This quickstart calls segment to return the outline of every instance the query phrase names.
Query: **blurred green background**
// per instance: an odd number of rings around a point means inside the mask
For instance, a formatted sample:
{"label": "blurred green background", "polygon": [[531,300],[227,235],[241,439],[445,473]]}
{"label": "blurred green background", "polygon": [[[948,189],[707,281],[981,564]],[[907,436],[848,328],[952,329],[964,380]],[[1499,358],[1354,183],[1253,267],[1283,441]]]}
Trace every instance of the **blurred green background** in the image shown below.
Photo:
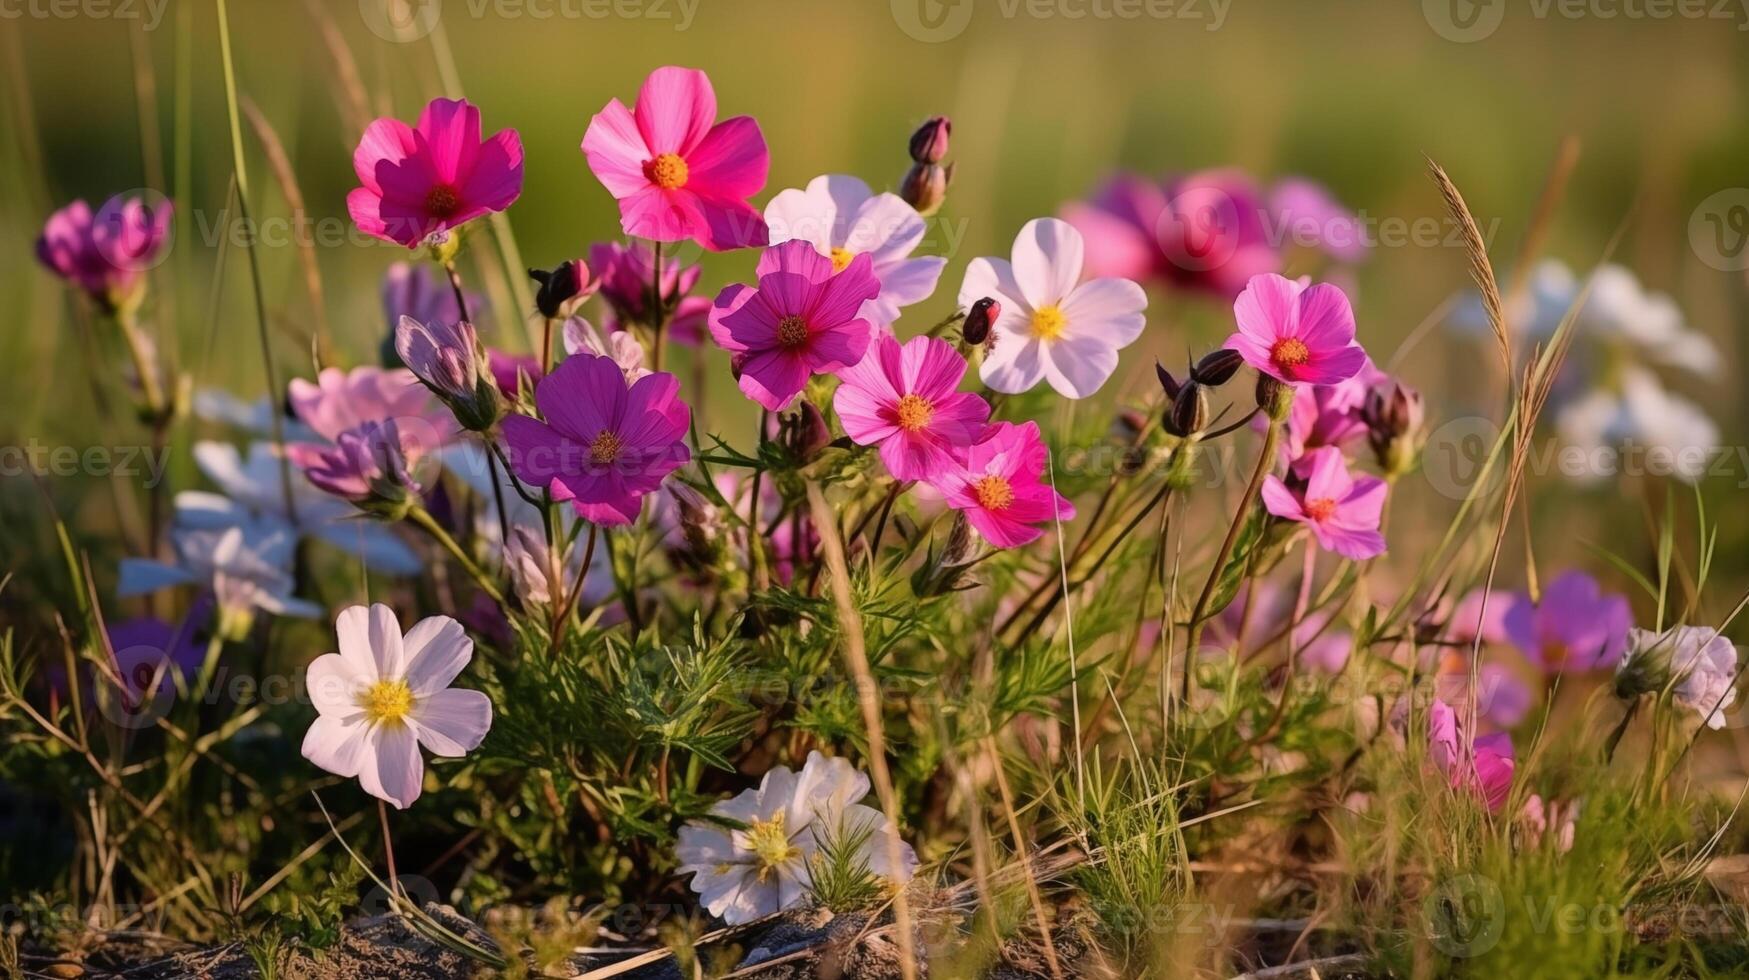
{"label": "blurred green background", "polygon": [[[1618,256],[1736,356],[1744,276],[1710,266],[1689,243],[1695,207],[1718,191],[1749,185],[1749,9],[1595,3],[1585,6],[1446,0],[1382,3],[1288,0],[643,0],[424,0],[399,35],[381,0],[231,0],[238,83],[281,141],[308,211],[323,299],[318,313],[288,227],[288,199],[258,136],[245,122],[252,209],[270,237],[259,251],[280,374],[310,372],[300,337],[325,316],[345,363],[371,360],[385,329],[375,289],[382,270],[405,251],[349,233],[345,207],[360,108],[410,119],[451,80],[482,108],[487,129],[518,128],[526,147],[526,190],[508,217],[525,264],[546,266],[619,234],[616,205],[589,172],[577,147],[591,115],[613,96],[630,102],[648,69],[673,62],[709,71],[724,115],[756,115],[773,151],[769,194],[829,171],[858,174],[879,188],[898,184],[910,129],[932,113],[951,115],[957,177],[931,249],[951,255],[940,293],[906,319],[913,332],[950,310],[964,264],[979,254],[1003,254],[1024,220],[1053,212],[1118,168],[1157,173],[1233,164],[1265,180],[1306,174],[1376,222],[1436,228],[1434,240],[1377,248],[1355,278],[1361,340],[1381,359],[1466,282],[1466,266],[1426,170],[1427,157],[1443,163],[1468,198],[1506,275],[1563,137],[1576,136],[1582,151],[1545,251],[1585,269],[1624,228]],[[69,200],[149,186],[177,198],[177,244],[157,273],[151,318],[197,383],[259,395],[262,369],[245,262],[224,240],[232,156],[212,0],[5,0],[0,5],[0,294],[11,300],[0,356],[19,373],[0,389],[0,439],[95,442],[100,434],[65,293],[32,259],[32,242],[46,213]],[[1490,388],[1488,352],[1434,331],[1398,367],[1431,394],[1435,415],[1478,410]],[[1118,379],[1143,380],[1153,360],[1219,341],[1231,319],[1218,303],[1158,297],[1150,333],[1126,355]],[[519,347],[521,320],[489,237],[476,237],[463,271],[493,294],[497,344]],[[1731,392],[1695,390],[1735,445],[1743,426]],[[703,291],[748,273],[751,254],[707,258]],[[713,410],[742,411],[719,384]]]}

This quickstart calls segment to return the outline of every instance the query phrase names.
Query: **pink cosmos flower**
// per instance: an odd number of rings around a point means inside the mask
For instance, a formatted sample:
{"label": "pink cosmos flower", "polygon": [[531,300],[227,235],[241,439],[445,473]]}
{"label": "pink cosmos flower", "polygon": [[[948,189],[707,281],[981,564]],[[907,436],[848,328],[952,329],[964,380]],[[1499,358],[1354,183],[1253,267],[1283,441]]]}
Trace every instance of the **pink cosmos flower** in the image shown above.
{"label": "pink cosmos flower", "polygon": [[1374,367],[1370,358],[1366,358],[1360,371],[1350,378],[1332,385],[1301,385],[1296,388],[1282,444],[1282,458],[1291,463],[1310,450],[1333,445],[1346,451],[1368,438],[1369,430],[1364,414],[1369,392],[1376,386],[1390,381],[1389,376]]}
{"label": "pink cosmos flower", "polygon": [[690,240],[713,252],[768,243],[765,221],[745,200],[765,187],[770,157],[758,125],[750,116],[735,117],[716,124],[716,94],[703,71],[670,66],[654,70],[644,82],[632,111],[615,98],[593,117],[581,145],[592,172],[619,202],[624,233],[660,242]]}
{"label": "pink cosmos flower", "polygon": [[387,605],[353,606],[340,612],[336,622],[339,652],[323,654],[309,665],[306,680],[311,699],[319,713],[301,745],[304,758],[337,776],[358,778],[365,792],[405,810],[422,792],[423,769],[419,745],[442,757],[462,757],[480,745],[492,723],[492,704],[483,692],[449,687],[471,660],[474,645],[458,622],[444,615],[423,619],[404,635],[393,612]]}
{"label": "pink cosmos flower", "polygon": [[549,489],[555,501],[570,501],[581,516],[599,525],[629,524],[638,518],[643,496],[657,489],[665,477],[691,458],[684,441],[690,421],[690,408],[677,397],[678,383],[672,374],[654,373],[629,383],[619,365],[607,357],[574,353],[536,386],[535,400],[546,421],[514,413],[504,419],[503,430],[517,477],[531,486]]}
{"label": "pink cosmos flower", "polygon": [[1504,732],[1478,736],[1473,740],[1474,758],[1466,759],[1462,730],[1457,712],[1443,701],[1436,699],[1429,706],[1428,726],[1429,758],[1448,778],[1453,788],[1469,788],[1480,796],[1491,811],[1498,811],[1506,803],[1515,769],[1514,751],[1510,735]]}
{"label": "pink cosmos flower", "polygon": [[293,413],[316,434],[332,442],[341,434],[364,423],[395,419],[401,436],[431,450],[449,441],[457,431],[455,419],[437,403],[433,395],[410,370],[363,366],[346,371],[336,368],[324,368],[313,383],[302,378],[290,380],[288,396]]}
{"label": "pink cosmos flower", "polygon": [[977,258],[969,265],[957,300],[965,309],[987,296],[1000,303],[1000,313],[991,326],[988,350],[980,370],[982,380],[994,390],[1011,394],[1027,391],[1043,380],[1063,396],[1079,399],[1095,393],[1116,370],[1119,350],[1134,342],[1145,328],[1146,295],[1140,286],[1126,279],[1098,278],[1082,282],[1084,241],[1075,227],[1052,217],[1027,222],[1014,242],[1011,262],[996,258]]}
{"label": "pink cosmos flower", "polygon": [[84,200],[77,200],[50,215],[35,245],[39,263],[109,308],[119,307],[136,298],[146,270],[159,263],[168,247],[172,208],[167,200],[154,207],[139,198],[116,196],[107,201],[95,215]]}
{"label": "pink cosmos flower", "polygon": [[874,194],[864,181],[847,175],[822,175],[811,180],[805,190],[787,189],[774,196],[763,212],[774,243],[798,239],[810,242],[821,254],[831,258],[835,269],[843,270],[857,254],[871,254],[874,273],[882,288],[879,296],[865,308],[865,314],[877,327],[888,327],[899,318],[901,308],[924,300],[933,293],[947,259],[933,256],[911,257],[911,252],[922,242],[927,227],[922,216],[899,196],[891,193]]}
{"label": "pink cosmos flower", "polygon": [[1159,182],[1133,174],[1118,174],[1087,202],[1067,205],[1061,215],[1086,236],[1089,275],[1161,282],[1175,287],[1234,299],[1254,275],[1280,271],[1284,253],[1293,243],[1318,248],[1343,262],[1359,261],[1368,247],[1361,223],[1322,186],[1301,178],[1287,178],[1266,192],[1246,174],[1231,170],[1212,170],[1171,177]]}
{"label": "pink cosmos flower", "polygon": [[856,257],[841,271],[835,271],[832,260],[819,254],[808,241],[795,240],[765,249],[757,266],[758,287],[731,284],[717,296],[708,325],[717,344],[735,356],[740,371],[739,386],[747,396],[771,411],[781,411],[803,390],[812,374],[839,372],[859,362],[867,352],[874,328],[858,311],[881,290],[872,272],[872,258],[865,253]]}
{"label": "pink cosmos flower", "polygon": [[496,349],[487,348],[487,366],[495,385],[504,396],[513,400],[518,397],[525,380],[532,388],[544,377],[539,358],[532,355],[520,355]]}
{"label": "pink cosmos flower", "polygon": [[1355,321],[1348,299],[1340,289],[1330,284],[1311,285],[1309,279],[1291,280],[1272,273],[1254,277],[1235,302],[1234,311],[1238,329],[1222,346],[1238,351],[1254,369],[1289,384],[1333,385],[1358,375],[1368,360],[1364,351],[1354,340]]}
{"label": "pink cosmos flower", "polygon": [[896,339],[882,335],[871,346],[866,356],[856,365],[840,373],[841,382],[833,403],[848,436],[859,445],[878,445],[881,459],[896,480],[926,480],[950,468],[982,434],[990,406],[976,394],[956,391],[968,365],[951,343],[921,335],[901,345]]}
{"label": "pink cosmos flower", "polygon": [[1367,476],[1353,478],[1339,449],[1328,447],[1310,452],[1296,469],[1305,476],[1304,487],[1292,488],[1278,476],[1268,475],[1261,492],[1266,507],[1275,516],[1307,525],[1320,547],[1357,561],[1383,554],[1386,542],[1378,530],[1387,487],[1383,479]]}
{"label": "pink cosmos flower", "polygon": [[[640,244],[622,245],[616,242],[592,244],[588,256],[588,263],[598,276],[599,292],[610,312],[602,318],[603,327],[610,333],[652,324],[655,316],[650,308],[651,288],[654,275],[652,251]],[[660,291],[665,303],[673,307],[667,325],[667,337],[685,346],[697,346],[705,336],[711,302],[707,297],[687,295],[695,285],[702,271],[698,266],[683,266],[675,259],[663,258]]]}
{"label": "pink cosmos flower", "polygon": [[354,153],[354,169],[363,186],[350,192],[347,201],[351,218],[363,232],[414,249],[433,234],[448,231],[478,217],[507,209],[519,196],[523,181],[523,149],[516,130],[502,130],[482,142],[479,110],[465,100],[431,100],[414,128],[389,117],[371,122]]}
{"label": "pink cosmos flower", "polygon": [[1582,671],[1612,667],[1621,659],[1633,621],[1631,608],[1625,595],[1603,593],[1597,581],[1580,570],[1568,570],[1548,583],[1539,603],[1533,603],[1528,595],[1516,595],[1502,620],[1510,641],[1546,672],[1554,675],[1568,669]]}
{"label": "pink cosmos flower", "polygon": [[965,463],[931,480],[951,507],[964,513],[971,526],[996,548],[1011,548],[1025,545],[1043,535],[1038,523],[1073,520],[1076,511],[1072,503],[1043,480],[1048,452],[1035,421],[1018,425],[1002,421],[986,428],[980,440],[968,448]]}

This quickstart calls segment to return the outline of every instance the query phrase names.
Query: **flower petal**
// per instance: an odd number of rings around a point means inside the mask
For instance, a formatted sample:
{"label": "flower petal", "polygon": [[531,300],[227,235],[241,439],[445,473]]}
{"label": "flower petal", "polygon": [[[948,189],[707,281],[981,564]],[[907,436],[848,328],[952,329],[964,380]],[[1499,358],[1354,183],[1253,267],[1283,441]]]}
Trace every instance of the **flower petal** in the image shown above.
{"label": "flower petal", "polygon": [[392,804],[398,809],[404,809],[411,805],[422,792],[423,764],[419,752],[417,738],[412,727],[404,724],[379,724],[369,728],[367,738],[370,743],[358,773],[361,786],[367,793]]}
{"label": "flower petal", "polygon": [[466,689],[446,689],[418,699],[412,713],[418,739],[427,749],[439,756],[454,758],[463,756],[480,745],[490,728],[493,716],[491,701],[483,692]]}
{"label": "flower petal", "polygon": [[423,619],[407,632],[403,642],[405,654],[405,680],[415,697],[425,697],[448,687],[472,659],[473,644],[460,623],[449,617],[440,615]]}
{"label": "flower petal", "polygon": [[687,158],[710,129],[717,113],[716,97],[708,76],[701,70],[667,66],[652,71],[640,88],[634,111],[639,132],[653,154],[674,153]]}
{"label": "flower petal", "polygon": [[1038,218],[1024,225],[1015,241],[1013,249],[1013,267],[1022,291],[1033,310],[1055,304],[1068,296],[1080,279],[1083,266],[1084,242],[1079,232],[1071,225],[1057,218]]}

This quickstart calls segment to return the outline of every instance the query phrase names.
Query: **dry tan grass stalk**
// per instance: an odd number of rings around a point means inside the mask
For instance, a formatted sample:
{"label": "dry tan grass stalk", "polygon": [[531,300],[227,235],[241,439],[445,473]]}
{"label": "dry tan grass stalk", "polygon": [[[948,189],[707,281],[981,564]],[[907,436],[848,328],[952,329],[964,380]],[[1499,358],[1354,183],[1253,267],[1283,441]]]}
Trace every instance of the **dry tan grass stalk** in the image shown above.
{"label": "dry tan grass stalk", "polygon": [[372,117],[367,96],[356,63],[344,38],[322,0],[304,0],[304,7],[317,27],[323,43],[334,65],[338,107],[345,120],[348,131],[347,146],[363,134]]}
{"label": "dry tan grass stalk", "polygon": [[[283,144],[271,124],[250,97],[245,94],[240,96],[240,108],[260,142],[270,168],[292,215],[294,228],[308,227],[307,210],[292,166]],[[317,368],[329,362],[333,347],[325,311],[325,303],[318,262],[310,236],[301,233],[294,236],[313,318]]]}
{"label": "dry tan grass stalk", "polygon": [[[867,732],[870,775],[886,817],[895,833],[887,835],[890,868],[902,866],[898,828],[898,805],[886,759],[886,748],[877,687],[867,657],[861,620],[853,599],[848,566],[836,518],[817,482],[808,481],[806,490],[812,518],[818,530],[843,636],[844,656],[854,681]],[[906,980],[915,980],[916,967],[910,903],[904,886],[895,890],[893,903],[902,974]]]}
{"label": "dry tan grass stalk", "polygon": [[1430,172],[1441,193],[1450,214],[1460,227],[1470,264],[1471,274],[1479,289],[1506,375],[1510,377],[1513,370],[1512,342],[1504,314],[1504,305],[1494,272],[1487,256],[1486,246],[1474,219],[1463,198],[1447,174],[1437,162],[1429,159]]}
{"label": "dry tan grass stalk", "polygon": [[[1021,867],[1030,868],[1032,862],[1024,832],[1020,825],[1002,761],[997,751],[993,737],[985,737],[984,747],[1001,799],[1004,813]],[[1052,976],[1060,979],[1063,975],[1055,948],[1042,895],[1035,877],[1030,872],[1024,876],[1025,885],[1042,941],[1042,949]]]}

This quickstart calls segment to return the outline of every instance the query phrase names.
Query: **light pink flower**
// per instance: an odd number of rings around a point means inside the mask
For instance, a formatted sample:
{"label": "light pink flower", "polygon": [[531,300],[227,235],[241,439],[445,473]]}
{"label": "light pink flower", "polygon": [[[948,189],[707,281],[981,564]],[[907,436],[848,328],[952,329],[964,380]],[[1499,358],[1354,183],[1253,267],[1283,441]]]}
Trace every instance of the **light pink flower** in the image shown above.
{"label": "light pink flower", "polygon": [[435,233],[446,232],[483,215],[504,210],[519,197],[523,181],[523,150],[516,130],[502,130],[482,142],[479,110],[465,100],[431,100],[413,128],[391,117],[372,121],[354,153],[354,169],[363,186],[349,193],[347,201],[350,215],[361,231],[414,249]]}
{"label": "light pink flower", "polygon": [[899,318],[901,308],[928,298],[934,291],[947,259],[933,256],[911,257],[911,253],[922,242],[926,229],[924,218],[900,197],[891,193],[874,194],[864,181],[848,175],[822,175],[811,180],[805,190],[787,189],[774,196],[764,210],[773,243],[798,239],[808,241],[822,254],[831,258],[835,269],[843,269],[858,254],[872,255],[872,269],[882,288],[879,296],[864,307],[865,316],[878,327],[888,327]]}
{"label": "light pink flower", "polygon": [[503,430],[517,477],[529,485],[549,489],[555,501],[570,501],[581,516],[600,525],[629,524],[638,518],[643,496],[657,489],[665,477],[691,458],[684,441],[690,421],[690,408],[677,397],[678,383],[672,374],[654,373],[629,384],[621,367],[608,357],[578,354],[568,357],[536,387],[535,400],[546,421],[514,413],[503,420]]}
{"label": "light pink flower", "polygon": [[1568,669],[1582,671],[1613,667],[1621,659],[1634,618],[1626,596],[1604,593],[1595,579],[1580,570],[1568,570],[1550,581],[1542,592],[1541,601],[1533,603],[1528,595],[1516,595],[1502,620],[1509,638],[1530,660],[1552,675]]}
{"label": "light pink flower", "polygon": [[1359,372],[1350,378],[1332,385],[1301,385],[1296,387],[1281,449],[1283,459],[1288,462],[1296,460],[1310,450],[1326,446],[1335,446],[1345,451],[1368,438],[1369,431],[1364,412],[1369,394],[1373,387],[1390,381],[1389,376],[1376,369],[1368,357]]}
{"label": "light pink flower", "polygon": [[581,145],[592,172],[619,202],[624,233],[662,243],[691,239],[712,252],[767,243],[766,222],[745,200],[765,187],[770,157],[758,125],[751,117],[741,116],[716,123],[716,96],[707,75],[701,71],[670,66],[657,69],[646,78],[632,111],[615,98],[593,117]]}
{"label": "light pink flower", "polygon": [[1453,788],[1468,788],[1480,797],[1491,811],[1497,811],[1505,805],[1515,771],[1514,749],[1509,734],[1503,732],[1478,736],[1473,740],[1474,758],[1466,758],[1462,727],[1457,712],[1443,701],[1435,699],[1429,707],[1428,725],[1429,759],[1445,774]]}
{"label": "light pink flower", "polygon": [[1032,220],[1022,228],[1013,245],[1012,262],[996,258],[975,258],[968,268],[959,293],[959,306],[967,309],[984,296],[1000,303],[1000,314],[991,325],[989,347],[980,369],[981,379],[994,390],[1007,393],[1025,392],[1044,380],[1063,396],[1080,399],[1096,392],[1116,369],[1119,350],[1136,341],[1145,327],[1146,294],[1139,285],[1126,279],[1100,278],[1082,282],[1084,241],[1072,225],[1052,217]]}
{"label": "light pink flower", "polygon": [[1382,555],[1386,544],[1379,528],[1387,484],[1374,476],[1352,477],[1340,450],[1329,447],[1310,452],[1296,469],[1304,474],[1304,487],[1292,488],[1278,476],[1268,475],[1261,492],[1266,507],[1275,516],[1307,525],[1320,547],[1356,561]]}
{"label": "light pink flower", "polygon": [[562,334],[567,355],[582,353],[608,357],[621,367],[628,383],[653,373],[644,366],[644,349],[634,336],[624,331],[611,332],[604,336],[585,319],[573,316],[566,321]]}
{"label": "light pink flower", "polygon": [[717,344],[734,355],[740,371],[739,386],[747,396],[773,412],[783,410],[803,390],[812,374],[838,372],[859,362],[867,352],[875,328],[859,314],[864,303],[878,295],[880,287],[872,272],[872,259],[866,254],[858,256],[841,271],[834,271],[832,260],[819,254],[808,242],[796,240],[770,247],[762,253],[757,269],[758,287],[732,284],[719,293],[710,315],[710,330]]}
{"label": "light pink flower", "polygon": [[338,776],[358,779],[367,793],[405,810],[421,794],[423,771],[419,745],[442,757],[460,757],[480,746],[492,723],[492,706],[485,693],[449,687],[471,659],[474,645],[458,622],[444,615],[424,619],[403,635],[394,613],[386,604],[344,609],[336,620],[339,652],[325,654],[311,663],[306,677],[309,694],[319,714],[303,740],[302,755],[316,765]]}
{"label": "light pink flower", "polygon": [[1238,351],[1253,368],[1288,384],[1333,385],[1358,375],[1367,362],[1365,351],[1355,343],[1355,321],[1348,299],[1340,289],[1330,284],[1311,285],[1309,279],[1291,280],[1272,273],[1254,277],[1233,304],[1238,331],[1228,337],[1222,346]]}
{"label": "light pink flower", "polygon": [[859,445],[878,445],[881,459],[896,480],[925,480],[951,469],[982,433],[991,407],[978,395],[956,391],[968,365],[950,343],[922,335],[903,344],[884,334],[873,343],[862,361],[840,373],[841,382],[833,402],[847,435]]}
{"label": "light pink flower", "polygon": [[997,548],[1011,548],[1027,544],[1043,535],[1038,523],[1073,520],[1076,511],[1072,503],[1043,480],[1048,450],[1034,421],[1018,425],[1002,421],[986,428],[983,436],[967,450],[966,463],[930,481],[943,495],[950,507],[963,512],[972,527]]}
{"label": "light pink flower", "polygon": [[410,370],[362,366],[346,372],[338,368],[324,368],[314,382],[299,378],[290,381],[288,395],[293,413],[313,431],[331,442],[342,433],[365,423],[394,419],[404,436],[431,450],[444,444],[457,433],[456,422]]}

